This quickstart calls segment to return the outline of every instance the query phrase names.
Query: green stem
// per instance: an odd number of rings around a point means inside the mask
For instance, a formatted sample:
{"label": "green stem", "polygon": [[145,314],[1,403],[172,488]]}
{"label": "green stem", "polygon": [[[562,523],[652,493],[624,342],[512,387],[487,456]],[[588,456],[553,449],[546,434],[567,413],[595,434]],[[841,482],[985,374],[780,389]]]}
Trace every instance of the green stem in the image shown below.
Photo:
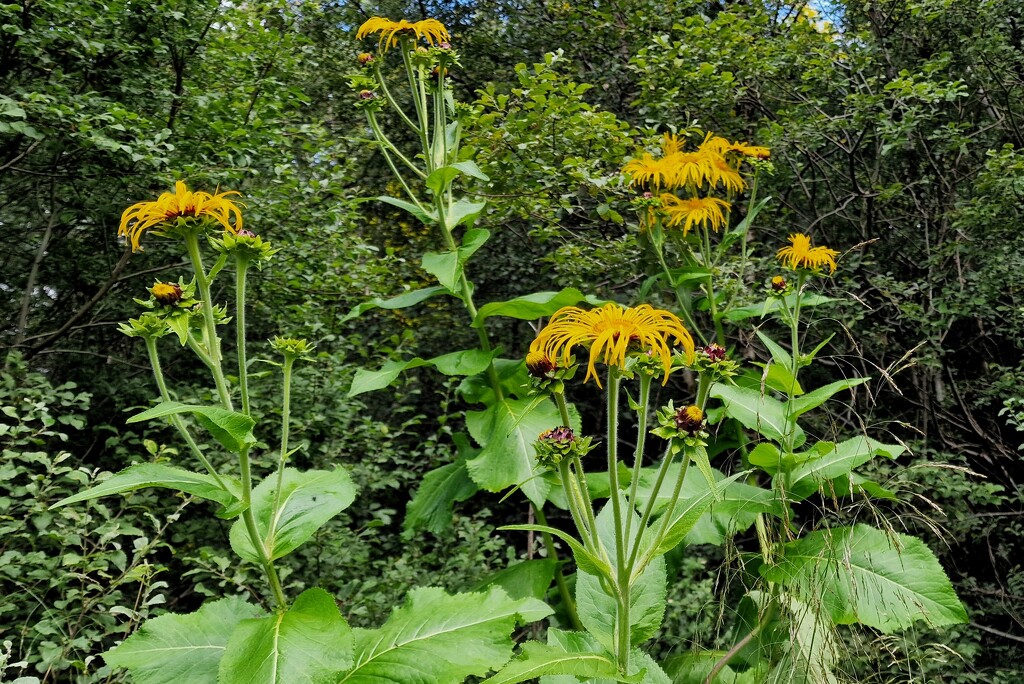
{"label": "green stem", "polygon": [[678,501],[690,461],[689,446],[683,450],[683,457],[679,474],[668,506],[661,518],[662,522],[658,532],[648,550],[637,564],[632,567],[631,572],[638,575],[635,571],[637,567],[642,571],[650,561],[653,556],[654,551],[662,541],[672,520]]}
{"label": "green stem", "polygon": [[[625,525],[625,538],[628,544],[631,537],[631,531],[636,505],[636,497],[641,471],[647,433],[648,406],[652,381],[651,376],[641,370],[640,377],[639,408],[637,412],[638,421],[636,446],[634,454],[634,461],[630,486],[628,514]],[[638,542],[644,531],[642,525],[637,531]]]}
{"label": "green stem", "polygon": [[222,357],[220,347],[220,340],[216,331],[216,323],[210,287],[210,282],[203,267],[198,241],[197,231],[191,230],[185,233],[185,241],[187,249],[195,274],[197,286],[200,294],[201,306],[206,332],[206,346],[210,361],[210,367],[220,400],[224,408],[228,410],[233,410],[233,406],[222,369]]}
{"label": "green stem", "polygon": [[674,287],[672,276],[669,268],[664,258],[662,245],[657,245],[655,251],[666,278],[676,297],[680,312],[688,329],[694,333],[701,341],[703,345],[707,346],[707,340],[700,328],[696,324],[692,316],[688,302],[683,298],[679,287]]}
{"label": "green stem", "polygon": [[629,611],[630,605],[630,579],[626,564],[625,544],[621,495],[618,474],[617,443],[620,375],[617,366],[609,366],[607,380],[607,448],[609,479],[616,549],[615,568],[617,610],[614,640],[616,649],[617,665],[621,672],[627,672],[629,664],[630,636]]}
{"label": "green stem", "polygon": [[[279,509],[282,495],[285,466],[289,453],[288,448],[290,429],[290,386],[295,357],[286,353],[283,368],[283,388],[281,442],[278,467],[276,476],[277,482],[275,494],[274,512]],[[270,541],[272,542],[276,529],[271,531]]]}
{"label": "green stem", "polygon": [[647,528],[647,524],[653,512],[661,488],[668,471],[674,458],[670,443],[658,472],[656,480],[648,501],[643,512],[638,530],[639,532],[632,546],[631,552],[627,562],[627,566],[632,574],[636,558],[640,548],[643,534]]}
{"label": "green stem", "polygon": [[708,270],[708,274],[705,286],[709,304],[709,310],[715,330],[716,341],[720,346],[725,346],[725,335],[723,326],[717,310],[717,306],[713,283],[713,277],[714,265],[711,253],[710,238],[709,231],[706,226],[701,228],[701,232],[703,248],[702,249],[705,268]]}
{"label": "green stem", "polygon": [[386,100],[391,107],[408,126],[414,131],[418,130],[416,126],[399,105],[392,95],[388,87],[380,69],[380,60],[375,60],[374,72],[378,83],[385,96]]}
{"label": "green stem", "polygon": [[271,558],[264,543],[259,534],[255,519],[251,507],[251,496],[252,492],[251,469],[248,451],[248,447],[243,447],[239,453],[239,457],[244,510],[242,514],[243,522],[252,544],[257,553],[261,565],[270,585],[277,608],[282,611],[286,609],[288,604]]}
{"label": "green stem", "polygon": [[[216,470],[203,453],[201,449],[188,430],[180,415],[175,414],[170,416],[171,422],[185,441],[190,450],[224,491],[231,492]],[[156,338],[146,337],[145,341],[155,379],[163,402],[170,402],[171,398],[162,369],[157,348]]]}
{"label": "green stem", "polygon": [[[581,622],[577,612],[576,606],[563,574],[560,562],[555,573],[555,582],[560,595],[575,629],[581,631],[585,629]],[[542,537],[549,559],[558,560],[558,555],[551,534],[542,531]],[[534,512],[539,524],[549,526],[541,507],[533,506]]]}
{"label": "green stem", "polygon": [[250,402],[248,388],[248,382],[246,332],[246,278],[250,260],[239,250],[235,255],[236,263],[236,309],[235,313],[239,387],[243,414],[250,415]]}

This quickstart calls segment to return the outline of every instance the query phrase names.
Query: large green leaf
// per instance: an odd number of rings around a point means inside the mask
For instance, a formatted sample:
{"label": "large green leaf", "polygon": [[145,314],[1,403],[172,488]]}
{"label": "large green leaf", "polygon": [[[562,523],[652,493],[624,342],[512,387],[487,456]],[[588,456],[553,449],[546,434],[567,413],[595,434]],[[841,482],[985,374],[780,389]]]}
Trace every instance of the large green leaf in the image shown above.
{"label": "large green leaf", "polygon": [[220,663],[218,684],[316,684],[336,679],[353,666],[353,635],[332,597],[322,589],[312,588],[303,592],[286,612],[242,621],[232,634]]}
{"label": "large green leaf", "polygon": [[[758,304],[741,307],[732,308],[725,314],[724,318],[731,321],[740,321],[755,317],[762,317],[780,310],[780,300],[776,297],[770,297],[762,304]],[[804,293],[801,298],[801,309],[821,305],[834,301],[836,299],[813,293]],[[796,293],[791,293],[784,298],[791,309],[794,305]]]}
{"label": "large green leaf", "polygon": [[439,294],[447,292],[445,287],[434,286],[411,291],[386,299],[377,298],[361,303],[355,307],[338,322],[344,323],[360,316],[367,311],[376,308],[381,308],[391,310],[408,308]]}
{"label": "large green leaf", "polygon": [[[803,499],[821,489],[829,493],[828,484],[833,479],[848,475],[855,468],[877,456],[896,458],[906,449],[899,445],[888,445],[864,436],[858,436],[834,445],[817,456],[803,461],[794,467],[788,475],[788,494],[797,499]],[[844,489],[850,489],[848,484]]]}
{"label": "large green leaf", "polygon": [[532,320],[542,317],[551,315],[562,307],[574,305],[583,301],[595,306],[603,305],[606,300],[601,300],[589,295],[585,295],[576,288],[566,288],[557,292],[538,292],[501,302],[491,302],[480,307],[473,326],[478,327],[488,318],[494,316],[501,316],[524,320]]}
{"label": "large green leaf", "polygon": [[235,596],[204,604],[195,614],[167,614],[148,620],[129,638],[103,655],[108,666],[129,669],[136,684],[218,684],[218,671],[219,663],[232,634],[239,622],[259,616],[262,610]]}
{"label": "large green leaf", "polygon": [[336,684],[407,684],[414,682],[437,684],[456,684],[471,676],[482,676],[506,663],[512,655],[513,642],[510,635],[517,624],[539,620],[552,613],[551,608],[534,598],[512,599],[501,589],[495,587],[487,593],[469,593],[450,595],[438,588],[412,589],[404,606],[395,609],[383,627],[373,630],[355,629],[355,666]]}
{"label": "large green leaf", "polygon": [[747,428],[755,431],[771,440],[781,442],[786,434],[794,433],[795,445],[802,444],[805,439],[805,435],[801,427],[792,420],[787,420],[784,404],[754,389],[720,384],[716,384],[711,388],[710,395],[723,401],[726,415],[736,419]]}
{"label": "large green leaf", "polygon": [[537,469],[534,445],[541,433],[561,424],[560,412],[551,400],[537,398],[515,399],[506,398],[485,410],[467,412],[467,426],[472,436],[482,447],[481,454],[467,462],[470,475],[478,486],[494,493],[512,486],[520,486],[525,495],[537,506],[542,506],[551,487]]}
{"label": "large green leaf", "polygon": [[230,491],[220,486],[211,475],[194,472],[161,463],[144,463],[133,465],[108,478],[99,484],[75,495],[63,499],[52,505],[51,509],[87,500],[136,490],[148,487],[158,487],[169,488],[219,503],[225,508],[237,504],[241,498],[241,487],[237,479],[225,476],[221,478]]}
{"label": "large green leaf", "polygon": [[[426,474],[416,492],[408,504],[403,527],[406,533],[422,529],[438,534],[451,527],[453,506],[457,502],[465,501],[479,490],[469,476],[466,466],[467,455],[460,455],[457,461],[435,469]],[[476,453],[473,449],[469,454]]]}
{"label": "large green leaf", "polygon": [[461,297],[461,284],[464,264],[490,238],[490,232],[484,229],[469,229],[463,237],[462,245],[455,250],[441,253],[427,252],[422,256],[422,266],[424,270],[435,276],[440,284],[457,296]]}
{"label": "large green leaf", "polygon": [[[353,502],[357,489],[344,469],[300,471],[286,467],[282,482],[281,495],[277,496],[277,476],[268,476],[253,490],[251,507],[261,541],[271,559],[279,558],[289,553],[306,541],[321,527]],[[245,560],[259,562],[260,557],[250,538],[243,521],[238,519],[230,530],[230,543],[235,552]]]}
{"label": "large green leaf", "polygon": [[[630,631],[631,647],[652,637],[658,630],[664,617],[667,591],[667,576],[664,558],[657,557],[630,582]],[[585,628],[609,651],[614,651],[614,631],[617,611],[616,598],[606,591],[599,576],[580,569],[577,573],[576,590],[577,612]],[[613,507],[610,503],[605,505],[596,518],[598,535],[610,559],[617,556],[617,536],[614,527]],[[640,532],[640,517],[628,506],[623,506],[622,514],[632,516],[630,535],[623,552],[628,556]]]}
{"label": "large green leaf", "polygon": [[486,590],[492,587],[500,587],[513,599],[530,597],[541,600],[546,597],[556,570],[561,561],[546,558],[517,561],[508,567],[488,575],[471,589],[478,592]]}
{"label": "large green leaf", "polygon": [[842,624],[862,623],[886,632],[908,627],[918,620],[937,626],[967,622],[967,615],[948,578],[931,551],[920,539],[898,533],[886,534],[865,524],[816,531],[784,546],[777,565],[762,567],[761,574],[768,580],[789,587],[805,601],[818,603],[834,623]]}
{"label": "large green leaf", "polygon": [[614,682],[640,683],[644,674],[624,676],[619,674],[614,660],[609,655],[590,652],[566,651],[561,647],[531,641],[523,644],[521,654],[497,674],[486,680],[482,684],[516,684],[521,682],[530,681],[542,676],[565,675],[578,682],[580,678],[594,679],[601,678]]}
{"label": "large green leaf", "polygon": [[126,423],[134,423],[177,414],[187,413],[192,414],[201,425],[219,442],[230,451],[236,452],[254,445],[257,441],[252,432],[255,422],[250,416],[215,406],[189,405],[173,401],[168,401],[127,419]]}

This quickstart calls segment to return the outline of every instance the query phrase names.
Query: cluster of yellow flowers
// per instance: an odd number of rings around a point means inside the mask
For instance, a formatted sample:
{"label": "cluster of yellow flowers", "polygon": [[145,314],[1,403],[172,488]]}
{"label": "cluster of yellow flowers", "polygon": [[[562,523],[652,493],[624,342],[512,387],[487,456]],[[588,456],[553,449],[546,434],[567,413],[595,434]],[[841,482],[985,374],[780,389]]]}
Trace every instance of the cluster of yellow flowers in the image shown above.
{"label": "cluster of yellow flowers", "polygon": [[166,192],[160,195],[157,200],[140,202],[130,206],[122,214],[118,234],[128,240],[133,252],[139,251],[141,238],[147,230],[158,230],[166,224],[173,224],[178,218],[195,219],[210,219],[220,224],[228,232],[234,234],[243,229],[243,221],[239,204],[226,197],[241,194],[235,191],[211,194],[203,191],[189,191],[184,181],[176,181],[174,193]]}
{"label": "cluster of yellow flowers", "polygon": [[[730,197],[740,193],[747,187],[741,171],[743,162],[750,159],[767,159],[770,155],[768,148],[731,141],[709,133],[695,151],[684,151],[684,141],[677,136],[666,133],[661,142],[662,154],[658,158],[646,152],[625,164],[622,171],[631,177],[631,183],[649,189],[652,197],[658,195],[661,213],[666,225],[671,228],[681,225],[684,236],[697,225],[717,231],[726,224],[726,216],[731,206],[728,201],[712,196],[722,188]],[[676,191],[682,191],[686,196],[678,197]]]}

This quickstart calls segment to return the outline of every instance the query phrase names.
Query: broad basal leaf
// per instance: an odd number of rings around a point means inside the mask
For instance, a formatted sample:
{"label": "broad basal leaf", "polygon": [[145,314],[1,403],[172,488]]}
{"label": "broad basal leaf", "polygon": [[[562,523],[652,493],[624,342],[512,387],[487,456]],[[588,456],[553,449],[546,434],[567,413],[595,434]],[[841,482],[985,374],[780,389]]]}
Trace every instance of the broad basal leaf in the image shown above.
{"label": "broad basal leaf", "polygon": [[904,534],[888,535],[865,524],[813,532],[784,546],[777,565],[762,568],[761,573],[768,580],[789,587],[806,601],[819,603],[836,624],[862,623],[886,632],[909,627],[918,619],[934,626],[967,622],[967,615],[949,580],[933,554],[921,540]]}
{"label": "broad basal leaf", "polygon": [[560,412],[551,400],[537,398],[505,399],[483,411],[467,411],[467,425],[472,436],[482,447],[481,454],[467,462],[469,474],[477,485],[489,491],[496,492],[516,485],[520,486],[525,495],[537,506],[543,505],[550,486],[537,469],[534,445],[541,433],[561,424]]}
{"label": "broad basal leaf", "polygon": [[167,614],[148,620],[129,639],[102,655],[109,666],[130,670],[135,684],[218,684],[219,663],[232,634],[240,622],[260,615],[262,610],[238,597],[229,597],[203,605],[197,612],[189,614]]}
{"label": "broad basal leaf", "polygon": [[[276,494],[277,476],[268,476],[253,490],[251,506],[259,535],[271,559],[279,558],[289,553],[306,541],[329,520],[348,507],[354,499],[357,489],[344,469],[300,471],[287,467],[284,472],[281,495]],[[237,520],[230,530],[230,545],[240,557],[253,562],[259,562],[259,555],[252,543],[242,520]],[[273,508],[279,500],[278,509]]]}
{"label": "broad basal leaf", "polygon": [[384,625],[375,630],[355,629],[355,667],[338,680],[336,684],[407,684],[414,682],[437,684],[456,684],[471,676],[483,676],[505,664],[512,656],[513,642],[510,635],[517,624],[539,620],[552,613],[551,609],[536,599],[511,599],[502,589],[494,588],[486,594],[472,593],[450,595],[438,588],[418,588],[411,591],[405,605],[395,610]]}
{"label": "broad basal leaf", "polygon": [[334,599],[322,589],[314,588],[304,591],[287,611],[241,622],[232,635],[220,663],[220,684],[318,684],[336,680],[353,666],[353,638],[351,630],[339,611]]}

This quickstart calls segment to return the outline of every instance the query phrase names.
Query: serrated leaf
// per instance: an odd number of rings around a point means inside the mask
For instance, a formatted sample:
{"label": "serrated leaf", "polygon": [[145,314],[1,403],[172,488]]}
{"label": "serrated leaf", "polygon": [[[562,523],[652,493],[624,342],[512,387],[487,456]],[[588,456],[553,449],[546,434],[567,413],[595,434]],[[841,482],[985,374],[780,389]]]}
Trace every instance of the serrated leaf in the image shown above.
{"label": "serrated leaf", "polygon": [[392,310],[403,309],[413,306],[441,293],[447,293],[447,288],[436,286],[411,291],[386,299],[377,298],[360,304],[355,307],[338,322],[344,323],[360,316],[367,311],[377,308]]}
{"label": "serrated leaf", "polygon": [[183,413],[192,414],[201,425],[220,443],[229,450],[235,453],[258,443],[252,432],[255,422],[250,416],[215,406],[189,405],[173,401],[163,402],[148,410],[130,417],[126,422],[133,423]]}
{"label": "serrated leaf", "polygon": [[766,580],[785,585],[805,600],[819,603],[835,624],[861,623],[886,632],[909,627],[918,619],[935,626],[967,623],[967,615],[949,580],[931,551],[920,539],[897,533],[889,535],[866,525],[860,525],[815,531],[783,547],[777,565],[760,569]]}
{"label": "serrated leaf", "polygon": [[232,634],[220,663],[220,684],[318,684],[336,679],[353,666],[353,637],[351,629],[340,613],[333,598],[322,589],[312,588],[303,592],[286,612],[242,621]]}
{"label": "serrated leaf", "polygon": [[[357,489],[344,469],[299,471],[292,468],[285,468],[280,497],[276,495],[277,475],[267,477],[253,490],[251,506],[260,540],[272,560],[288,554],[310,538],[316,531],[353,502]],[[259,563],[260,557],[247,532],[243,520],[237,520],[232,527],[229,535],[232,548],[243,559]],[[278,509],[273,508],[279,500]]]}
{"label": "serrated leaf", "polygon": [[218,666],[231,635],[240,622],[260,615],[263,610],[235,596],[204,604],[197,612],[189,614],[167,614],[148,620],[132,635],[118,646],[103,654],[103,659],[112,667],[130,670],[135,684],[218,684]]}
{"label": "serrated leaf", "polygon": [[413,497],[408,504],[403,529],[407,532],[425,529],[438,535],[451,527],[454,503],[464,501],[478,491],[466,468],[466,457],[460,457],[456,462],[442,466],[427,473]]}
{"label": "serrated leaf", "polygon": [[569,675],[580,678],[605,678],[616,682],[639,683],[643,678],[643,673],[627,676],[620,675],[614,661],[607,655],[592,653],[568,652],[559,647],[531,641],[523,644],[522,652],[518,657],[507,665],[497,674],[483,682],[483,684],[516,684],[547,675]]}
{"label": "serrated leaf", "polygon": [[711,388],[710,395],[723,401],[725,405],[725,414],[737,420],[747,428],[755,431],[773,441],[782,442],[786,435],[792,433],[795,445],[802,444],[806,437],[802,428],[792,420],[787,421],[784,404],[753,389],[717,384]]}
{"label": "serrated leaf", "polygon": [[240,482],[234,478],[222,476],[222,480],[232,491],[223,489],[211,475],[194,472],[164,464],[151,463],[133,465],[108,478],[101,483],[75,495],[63,499],[52,505],[50,509],[105,496],[133,491],[148,487],[158,487],[169,488],[216,502],[227,508],[239,502],[242,495]]}
{"label": "serrated leaf", "polygon": [[471,435],[482,448],[480,454],[467,462],[468,471],[475,483],[483,489],[498,492],[512,486],[520,486],[527,497],[538,507],[545,502],[550,485],[537,470],[534,444],[541,433],[561,424],[560,412],[550,399],[539,400],[535,398],[517,399],[506,398],[482,411],[469,411],[466,415],[467,426]]}
{"label": "serrated leaf", "polygon": [[513,599],[530,597],[540,600],[545,598],[559,564],[558,560],[544,558],[518,561],[504,569],[491,573],[473,587],[472,591],[478,592],[486,590],[492,587],[500,587]]}
{"label": "serrated leaf", "polygon": [[562,307],[574,305],[584,301],[595,306],[602,305],[607,302],[585,294],[575,288],[566,288],[557,292],[542,292],[534,293],[501,302],[492,302],[481,306],[473,323],[473,327],[479,327],[488,318],[494,316],[500,316],[524,320],[534,320],[541,317],[552,315]]}
{"label": "serrated leaf", "polygon": [[355,629],[355,667],[338,680],[337,684],[408,684],[412,682],[429,682],[433,684],[456,684],[471,676],[482,676],[506,663],[512,655],[513,642],[510,635],[517,624],[539,620],[551,614],[551,609],[536,599],[511,599],[502,589],[494,588],[486,594],[472,593],[450,595],[438,588],[418,588],[411,591],[404,605],[394,610],[385,624],[376,630]]}

